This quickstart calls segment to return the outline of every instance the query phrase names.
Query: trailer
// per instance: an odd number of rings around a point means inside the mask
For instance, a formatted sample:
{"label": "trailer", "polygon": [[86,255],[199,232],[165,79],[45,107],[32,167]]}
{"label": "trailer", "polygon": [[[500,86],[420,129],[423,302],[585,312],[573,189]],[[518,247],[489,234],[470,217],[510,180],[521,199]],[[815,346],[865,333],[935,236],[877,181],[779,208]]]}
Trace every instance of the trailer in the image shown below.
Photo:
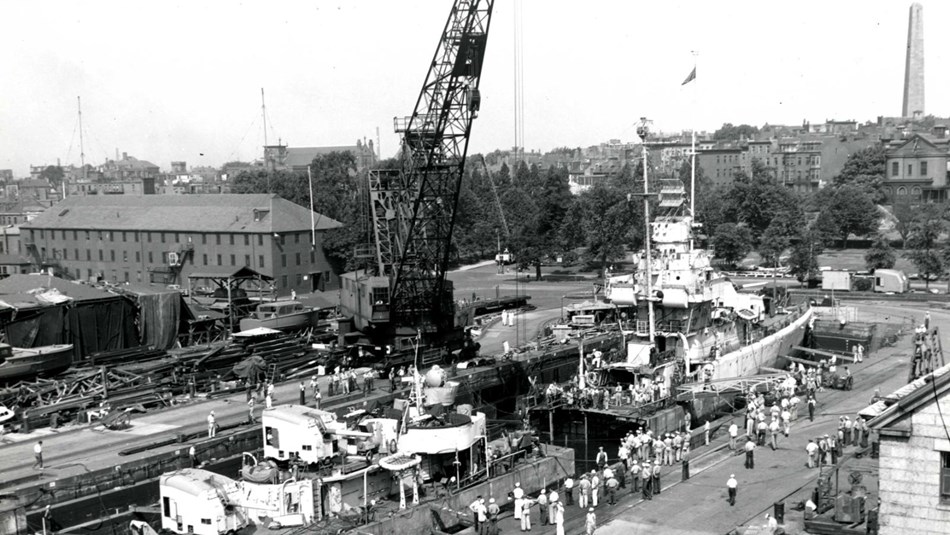
{"label": "trailer", "polygon": [[905,293],[909,291],[910,287],[909,280],[905,274],[901,270],[887,269],[877,269],[874,273],[874,292],[891,293]]}
{"label": "trailer", "polygon": [[853,274],[849,271],[841,270],[827,270],[822,272],[821,287],[823,290],[844,291],[850,291],[852,288],[853,279],[852,281]]}

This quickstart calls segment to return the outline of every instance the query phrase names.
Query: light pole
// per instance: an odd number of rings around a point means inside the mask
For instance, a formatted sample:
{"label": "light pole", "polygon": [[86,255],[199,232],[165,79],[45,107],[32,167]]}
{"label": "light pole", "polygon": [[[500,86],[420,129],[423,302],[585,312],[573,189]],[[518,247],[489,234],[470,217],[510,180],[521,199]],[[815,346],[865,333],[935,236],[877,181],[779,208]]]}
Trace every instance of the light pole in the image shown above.
{"label": "light pole", "polygon": [[561,323],[563,323],[564,319],[564,300],[565,296],[563,295],[561,296],[560,317]]}

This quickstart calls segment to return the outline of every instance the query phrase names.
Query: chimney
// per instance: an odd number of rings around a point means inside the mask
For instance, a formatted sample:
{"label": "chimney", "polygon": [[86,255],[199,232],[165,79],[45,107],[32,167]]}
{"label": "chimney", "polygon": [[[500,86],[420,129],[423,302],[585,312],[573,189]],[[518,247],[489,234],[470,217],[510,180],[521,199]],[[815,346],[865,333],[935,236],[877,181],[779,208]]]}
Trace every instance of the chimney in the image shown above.
{"label": "chimney", "polygon": [[126,152],[122,152],[122,160],[127,160],[128,158],[127,154]]}

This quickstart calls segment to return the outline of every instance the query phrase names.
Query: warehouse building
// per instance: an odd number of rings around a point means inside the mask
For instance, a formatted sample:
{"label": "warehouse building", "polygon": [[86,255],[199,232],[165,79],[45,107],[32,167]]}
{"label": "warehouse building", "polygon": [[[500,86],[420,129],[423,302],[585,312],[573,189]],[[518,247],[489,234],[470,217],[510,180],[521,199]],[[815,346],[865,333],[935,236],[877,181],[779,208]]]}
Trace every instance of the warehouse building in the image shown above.
{"label": "warehouse building", "polygon": [[[272,194],[198,194],[179,196],[135,195],[69,197],[21,227],[21,238],[24,251],[37,266],[51,267],[58,273],[82,280],[116,282],[149,282],[186,285],[191,273],[230,273],[245,266],[273,278],[278,295],[339,288],[339,279],[332,271],[322,249],[324,232],[340,227],[340,223]],[[316,243],[312,246],[311,224]]]}

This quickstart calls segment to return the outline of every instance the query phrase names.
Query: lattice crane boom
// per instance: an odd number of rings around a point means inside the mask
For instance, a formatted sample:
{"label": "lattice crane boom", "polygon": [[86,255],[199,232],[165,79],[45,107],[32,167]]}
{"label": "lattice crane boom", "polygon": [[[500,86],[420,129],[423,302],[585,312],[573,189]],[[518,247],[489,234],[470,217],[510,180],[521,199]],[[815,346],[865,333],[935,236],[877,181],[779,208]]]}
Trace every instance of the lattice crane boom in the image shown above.
{"label": "lattice crane boom", "polygon": [[370,192],[376,242],[377,274],[390,276],[390,318],[396,325],[413,326],[431,332],[450,328],[454,318],[454,302],[451,285],[446,279],[461,183],[473,119],[477,116],[481,101],[478,89],[494,0],[455,0],[412,115],[394,119],[395,131],[403,135],[403,169],[398,173],[379,171],[370,176]]}

